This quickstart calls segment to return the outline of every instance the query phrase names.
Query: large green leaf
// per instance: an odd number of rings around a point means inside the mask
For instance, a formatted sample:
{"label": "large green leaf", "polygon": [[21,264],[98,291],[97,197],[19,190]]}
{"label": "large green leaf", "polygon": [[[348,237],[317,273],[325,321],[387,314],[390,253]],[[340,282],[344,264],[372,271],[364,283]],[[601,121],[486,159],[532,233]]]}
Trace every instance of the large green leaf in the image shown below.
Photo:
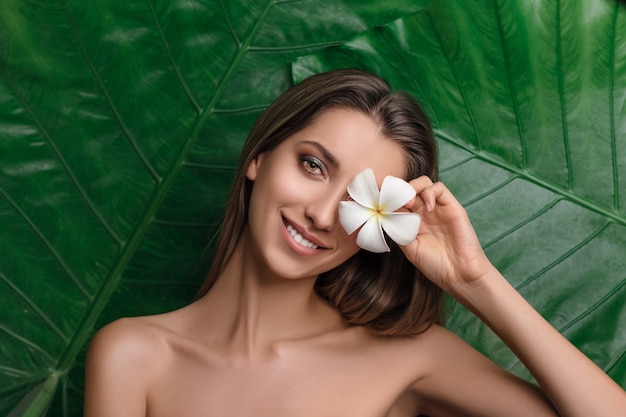
{"label": "large green leaf", "polygon": [[[0,251],[0,415],[40,415],[55,395],[50,415],[80,415],[83,349],[95,329],[119,316],[163,312],[188,302],[203,276],[207,260],[203,250],[219,223],[221,207],[240,145],[257,114],[291,83],[288,61],[342,41],[370,27],[424,8],[427,1],[323,1],[93,0],[88,2],[1,0],[0,13]],[[625,191],[625,149],[626,50],[624,12],[610,0],[456,2],[435,1],[427,10],[356,37],[350,44],[297,62],[296,76],[348,64],[372,69],[419,96],[435,123],[442,153],[443,177],[468,208],[490,256],[518,288],[560,329],[622,384],[626,385],[625,332]],[[479,322],[457,307],[449,325],[503,365],[525,376],[515,359]]]}
{"label": "large green leaf", "polygon": [[205,247],[219,224],[224,198],[242,142],[259,112],[291,83],[289,60],[330,45],[336,45],[362,31],[420,9],[419,2],[404,0],[380,2],[373,0],[316,1],[146,0],[92,0],[88,1],[6,0],[0,1],[0,337],[0,415],[41,415],[52,401],[51,415],[82,415],[82,357],[87,342],[97,328],[119,316],[162,312],[189,302],[206,270]]}
{"label": "large green leaf", "polygon": [[[555,326],[622,385],[626,388],[626,11],[620,3],[608,0],[571,0],[466,2],[468,1],[434,1],[425,10],[363,34],[343,46],[329,49],[297,60],[293,69],[298,80],[312,73],[333,68],[355,66],[373,70],[389,80],[395,88],[409,90],[417,96],[432,119],[440,144],[442,178],[467,208],[489,257],[521,293]],[[502,365],[530,379],[530,375],[485,325],[458,306],[449,320],[451,328]]]}

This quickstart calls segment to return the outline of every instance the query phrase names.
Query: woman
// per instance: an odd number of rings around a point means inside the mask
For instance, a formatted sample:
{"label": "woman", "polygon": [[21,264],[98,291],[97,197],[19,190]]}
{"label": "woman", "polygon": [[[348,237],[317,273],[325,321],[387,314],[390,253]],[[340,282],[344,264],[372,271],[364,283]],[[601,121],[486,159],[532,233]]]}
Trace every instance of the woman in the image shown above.
{"label": "woman", "polygon": [[[405,94],[390,91],[384,80],[359,70],[339,70],[310,77],[281,96],[257,121],[242,151],[215,260],[195,302],[182,309],[162,315],[122,319],[103,328],[93,339],[87,358],[85,413],[86,417],[165,416],[359,416],[615,416],[626,415],[626,393],[555,330],[510,286],[484,255],[464,209],[437,179],[436,146],[426,117],[415,102]],[[407,179],[415,195],[399,211],[421,215],[421,227],[417,236],[399,246],[390,241],[390,253],[371,253],[358,247],[356,233],[347,234],[339,220],[338,207],[354,195],[345,192],[364,171],[372,172],[379,185],[387,175]],[[442,290],[450,294],[485,321],[523,361],[542,388],[530,384],[501,369],[442,326]]]}

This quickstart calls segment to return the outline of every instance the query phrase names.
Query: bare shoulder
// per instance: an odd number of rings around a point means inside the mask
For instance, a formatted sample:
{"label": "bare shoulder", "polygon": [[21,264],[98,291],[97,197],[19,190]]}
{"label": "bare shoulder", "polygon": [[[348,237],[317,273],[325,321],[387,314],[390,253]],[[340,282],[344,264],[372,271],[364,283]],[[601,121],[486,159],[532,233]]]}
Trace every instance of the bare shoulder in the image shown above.
{"label": "bare shoulder", "polygon": [[90,356],[96,355],[100,357],[104,355],[108,357],[129,357],[138,356],[134,359],[139,359],[153,352],[155,353],[159,346],[159,330],[150,320],[143,317],[125,318],[119,319],[107,325],[98,331],[92,339],[89,348],[89,352]]}
{"label": "bare shoulder", "polygon": [[466,343],[454,333],[448,329],[440,325],[436,324],[432,324],[427,330],[419,334],[415,337],[422,343],[434,344],[437,345],[441,343]]}
{"label": "bare shoulder", "polygon": [[484,356],[477,351],[467,342],[459,336],[450,330],[440,325],[433,324],[424,332],[409,338],[409,343],[415,349],[419,349],[420,355],[427,357],[427,362],[436,367],[438,361],[444,361],[448,362],[452,358],[461,356],[466,358],[469,356],[476,360],[483,361],[489,361]]}
{"label": "bare shoulder", "polygon": [[424,332],[410,338],[409,343],[415,351],[419,350],[422,365],[421,369],[422,374],[416,379],[426,381],[426,386],[432,386],[433,380],[443,380],[447,377],[453,378],[458,372],[470,370],[474,372],[481,371],[497,374],[505,374],[506,372],[452,331],[440,325],[432,325]]}
{"label": "bare shoulder", "polygon": [[88,383],[94,380],[103,379],[113,379],[119,377],[134,378],[137,383],[149,377],[149,370],[154,368],[155,364],[163,363],[160,359],[165,355],[167,350],[165,344],[162,330],[148,319],[142,317],[138,318],[125,318],[119,319],[107,325],[98,331],[92,339],[88,348],[86,366]]}
{"label": "bare shoulder", "polygon": [[[165,331],[155,324],[151,318],[123,318],[106,325],[95,334],[88,348],[86,364],[85,405],[85,416],[145,416],[145,404],[151,381],[154,381],[167,355],[167,344],[164,337]],[[107,401],[113,397],[117,401]]]}
{"label": "bare shoulder", "polygon": [[[414,336],[383,338],[378,340],[385,348],[393,351],[397,354],[392,356],[406,361],[408,357],[411,361],[419,360],[421,365],[425,365],[432,364],[437,357],[445,357],[453,351],[472,349],[463,339],[462,339],[451,331],[439,325],[433,324],[426,330]],[[426,371],[425,366],[420,366],[421,371]]]}
{"label": "bare shoulder", "polygon": [[423,410],[434,415],[516,415],[556,416],[553,408],[540,388],[516,376],[495,363],[453,332],[441,326],[434,325],[425,332],[412,339],[412,343],[419,344],[425,360],[421,360],[423,372],[411,388],[426,405]]}

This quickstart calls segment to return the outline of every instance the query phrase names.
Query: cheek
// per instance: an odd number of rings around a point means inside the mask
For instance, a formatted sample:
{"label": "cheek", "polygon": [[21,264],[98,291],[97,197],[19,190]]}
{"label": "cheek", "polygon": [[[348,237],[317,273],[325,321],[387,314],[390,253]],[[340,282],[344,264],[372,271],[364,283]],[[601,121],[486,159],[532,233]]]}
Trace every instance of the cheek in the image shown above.
{"label": "cheek", "polygon": [[271,188],[274,193],[284,199],[290,199],[290,197],[298,197],[306,193],[302,192],[305,188],[298,173],[290,172],[285,172],[274,175]]}
{"label": "cheek", "polygon": [[357,237],[358,231],[356,231],[350,235],[348,235],[339,223],[337,227],[337,232],[339,235],[338,239],[339,243],[344,251],[349,255],[349,257],[358,252],[360,249],[356,243],[356,239]]}
{"label": "cheek", "polygon": [[288,205],[295,209],[299,209],[304,210],[309,204],[314,203],[325,197],[328,191],[324,185],[309,178],[294,169],[292,170],[284,170],[273,173],[264,186],[265,192],[271,193],[273,202],[280,206]]}
{"label": "cheek", "polygon": [[360,248],[356,244],[356,233],[351,236],[347,236],[340,241],[339,244],[341,246],[341,250],[335,253],[335,255],[332,260],[332,264],[326,266],[324,270],[329,270],[334,268],[342,264],[359,252]]}
{"label": "cheek", "polygon": [[250,215],[265,216],[270,214],[269,212],[286,205],[292,205],[303,200],[306,195],[306,188],[303,184],[298,173],[285,169],[278,171],[267,166],[260,170],[253,184],[250,205]]}

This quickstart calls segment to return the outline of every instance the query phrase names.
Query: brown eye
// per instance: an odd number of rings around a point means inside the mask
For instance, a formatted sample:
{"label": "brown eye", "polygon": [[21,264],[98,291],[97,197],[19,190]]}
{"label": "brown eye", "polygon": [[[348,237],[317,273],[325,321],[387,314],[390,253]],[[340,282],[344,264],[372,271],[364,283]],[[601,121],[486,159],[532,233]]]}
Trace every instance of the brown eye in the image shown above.
{"label": "brown eye", "polygon": [[315,176],[319,176],[326,177],[326,169],[324,163],[317,158],[309,155],[303,155],[300,159],[303,168],[311,175]]}
{"label": "brown eye", "polygon": [[319,165],[316,162],[312,161],[306,161],[304,163],[305,165],[305,169],[310,172],[316,174],[317,174],[321,173],[321,169]]}

